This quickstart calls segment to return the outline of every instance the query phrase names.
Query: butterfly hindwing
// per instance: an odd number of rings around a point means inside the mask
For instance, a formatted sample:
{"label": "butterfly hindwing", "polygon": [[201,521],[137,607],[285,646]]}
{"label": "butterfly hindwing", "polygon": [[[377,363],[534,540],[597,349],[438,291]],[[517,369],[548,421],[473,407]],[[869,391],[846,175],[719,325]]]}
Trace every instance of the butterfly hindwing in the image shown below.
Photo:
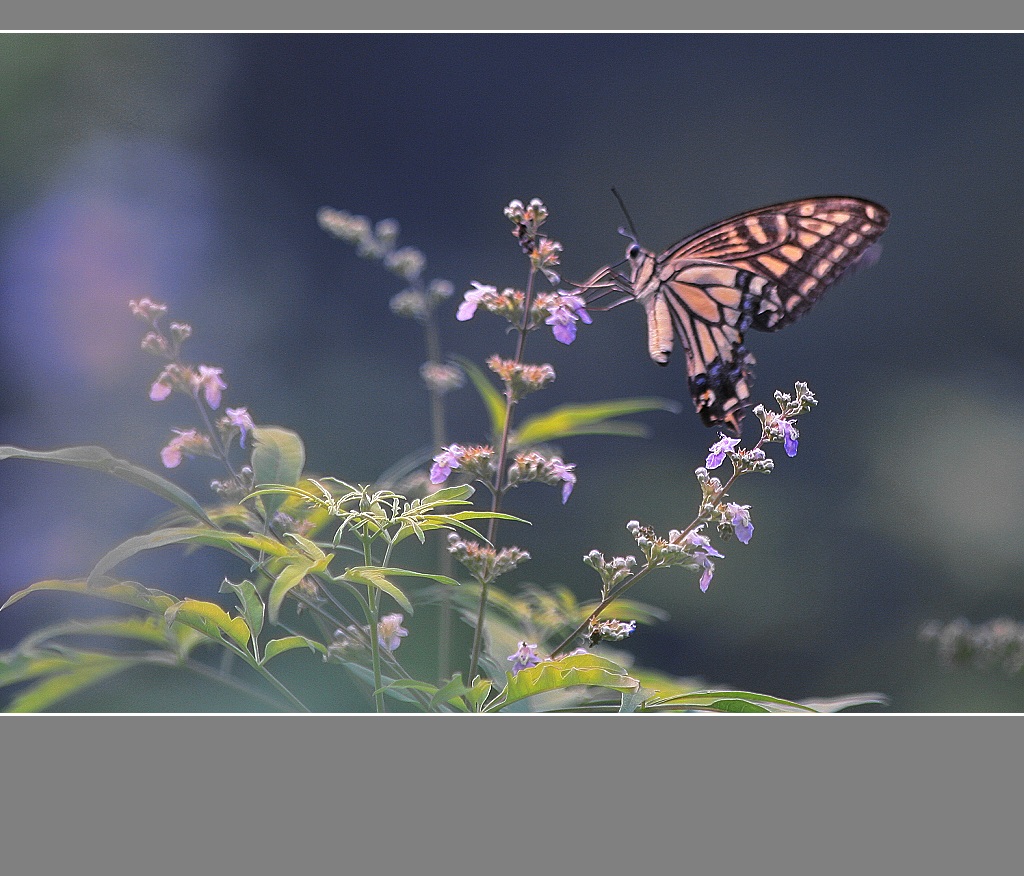
{"label": "butterfly hindwing", "polygon": [[650,357],[660,364],[666,364],[672,349],[673,331],[686,349],[689,391],[705,425],[725,427],[738,435],[751,390],[753,357],[744,346],[743,333],[750,327],[773,332],[795,321],[819,299],[826,289],[877,251],[877,240],[888,224],[889,212],[874,202],[842,196],[804,199],[770,206],[732,217],[685,239],[658,256],[634,244],[628,254],[632,269],[627,290],[644,305],[648,317]]}
{"label": "butterfly hindwing", "polygon": [[756,360],[745,347],[742,333],[750,323],[751,315],[769,283],[748,271],[725,264],[694,262],[676,272],[673,279],[661,285],[660,294],[668,305],[673,325],[685,348],[689,390],[698,413],[708,426],[720,425],[738,434],[744,410],[751,393],[752,366]]}

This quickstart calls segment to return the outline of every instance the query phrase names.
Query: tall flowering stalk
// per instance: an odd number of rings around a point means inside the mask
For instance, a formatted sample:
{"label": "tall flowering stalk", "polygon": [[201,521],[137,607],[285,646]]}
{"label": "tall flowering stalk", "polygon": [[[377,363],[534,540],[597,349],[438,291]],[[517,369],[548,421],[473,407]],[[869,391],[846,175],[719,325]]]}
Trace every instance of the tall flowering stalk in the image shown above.
{"label": "tall flowering stalk", "polygon": [[[561,280],[556,270],[563,246],[539,231],[549,216],[546,206],[537,198],[526,205],[515,199],[505,209],[505,215],[514,225],[513,232],[530,261],[525,291],[509,288],[499,292],[497,287],[474,281],[457,312],[457,320],[469,320],[481,309],[506,319],[517,331],[516,349],[510,360],[494,356],[487,363],[504,384],[504,410],[495,447],[450,445],[435,457],[430,480],[441,484],[455,468],[486,485],[491,494],[491,513],[497,515],[508,489],[528,480],[562,485],[562,502],[567,500],[576,479],[573,465],[538,452],[520,452],[510,461],[514,408],[525,395],[543,388],[555,378],[551,365],[530,365],[523,360],[528,333],[547,324],[558,341],[569,345],[576,337],[577,323],[591,323],[582,296],[567,291],[538,292],[535,287],[540,274],[553,286]],[[481,587],[469,667],[469,679],[477,677],[490,586],[495,576],[468,565]],[[495,543],[498,517],[492,516],[485,535],[489,546]]]}
{"label": "tall flowering stalk", "polygon": [[[409,246],[398,247],[399,223],[391,218],[373,223],[366,217],[324,206],[317,215],[319,225],[333,236],[354,245],[362,257],[380,261],[387,270],[401,278],[408,285],[390,299],[390,308],[395,315],[416,321],[423,329],[426,357],[419,371],[428,393],[431,434],[431,453],[438,453],[448,442],[444,399],[451,391],[461,388],[464,383],[463,372],[447,360],[442,346],[437,314],[440,305],[453,296],[454,288],[450,281],[442,278],[425,281],[426,258],[419,249]],[[442,596],[438,637],[438,676],[448,677],[451,647],[452,609],[449,595],[446,590]],[[438,569],[444,575],[451,575],[452,560],[442,543],[438,545]]]}

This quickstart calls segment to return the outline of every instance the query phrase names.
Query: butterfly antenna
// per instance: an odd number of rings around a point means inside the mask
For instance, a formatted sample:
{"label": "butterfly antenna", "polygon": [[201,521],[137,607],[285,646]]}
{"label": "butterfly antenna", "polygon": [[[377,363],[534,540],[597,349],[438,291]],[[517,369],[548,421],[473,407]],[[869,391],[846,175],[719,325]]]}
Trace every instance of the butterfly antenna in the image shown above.
{"label": "butterfly antenna", "polygon": [[614,186],[610,189],[616,198],[627,220],[634,242],[638,240],[639,236],[623,199],[620,195]]}

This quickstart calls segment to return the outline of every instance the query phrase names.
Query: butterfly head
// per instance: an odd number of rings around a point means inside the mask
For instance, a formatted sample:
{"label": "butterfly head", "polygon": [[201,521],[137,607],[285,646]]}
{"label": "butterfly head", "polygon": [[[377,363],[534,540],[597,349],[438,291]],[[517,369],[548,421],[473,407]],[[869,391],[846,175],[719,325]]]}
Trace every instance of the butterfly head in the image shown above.
{"label": "butterfly head", "polygon": [[642,255],[644,251],[637,239],[635,235],[624,227],[619,227],[618,233],[627,238],[630,242],[626,250],[626,259],[632,263],[636,262]]}

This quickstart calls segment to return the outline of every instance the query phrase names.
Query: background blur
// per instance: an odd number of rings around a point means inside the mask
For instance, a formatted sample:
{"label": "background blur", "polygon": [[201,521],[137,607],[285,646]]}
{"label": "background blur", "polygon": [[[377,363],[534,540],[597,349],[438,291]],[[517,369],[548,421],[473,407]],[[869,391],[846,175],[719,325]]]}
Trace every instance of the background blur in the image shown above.
{"label": "background blur", "polygon": [[[613,184],[626,199],[645,245],[657,251],[706,224],[764,204],[816,194],[849,194],[877,200],[893,213],[880,263],[830,292],[812,315],[779,335],[747,338],[758,360],[755,400],[806,379],[822,403],[801,422],[801,452],[766,478],[743,478],[732,497],[753,507],[756,535],[747,547],[730,541],[706,595],[685,573],[661,573],[632,596],[667,609],[672,619],[629,640],[638,661],[671,673],[793,698],[881,690],[896,711],[1017,711],[1024,708],[1024,679],[942,666],[916,633],[927,619],[1024,617],[1020,599],[1024,554],[1024,312],[1021,307],[1024,134],[1024,38],[1020,35],[514,35],[8,35],[0,39],[0,442],[42,449],[93,442],[154,469],[171,427],[192,423],[186,406],[147,400],[158,363],[138,349],[143,326],[128,313],[127,300],[149,294],[195,328],[188,358],[225,367],[228,405],[247,405],[257,422],[294,428],[306,440],[309,470],[365,482],[428,441],[427,406],[417,372],[424,355],[419,326],[391,315],[387,303],[402,283],[317,227],[316,210],[324,205],[402,224],[401,241],[427,254],[427,277],[450,278],[457,291],[444,324],[446,348],[477,360],[513,349],[496,319],[456,323],[453,310],[470,281],[520,286],[526,268],[501,209],[513,198],[541,197],[552,211],[547,233],[564,243],[563,276],[579,280],[624,253]],[[683,401],[683,413],[646,415],[651,439],[590,438],[563,443],[580,479],[566,507],[554,489],[524,488],[511,506],[536,524],[513,538],[534,554],[519,580],[571,586],[582,598],[594,595],[596,577],[579,562],[586,551],[636,552],[623,524],[634,517],[663,531],[690,521],[698,496],[692,473],[717,435],[701,425],[687,397],[682,360],[660,369],[647,358],[642,310],[627,306],[596,317],[569,348],[540,333],[531,337],[528,358],[554,364],[558,382],[523,405],[524,413],[571,401],[653,394]],[[13,460],[0,465],[0,588],[4,596],[39,579],[81,576],[110,548],[167,509],[150,494],[96,474]],[[207,555],[169,553],[123,571],[162,589],[211,597],[224,574]],[[10,647],[32,626],[91,608],[33,596],[0,616],[0,648]],[[451,437],[466,442],[485,440],[485,417],[473,392],[452,396]],[[127,707],[118,681],[76,708]],[[173,476],[201,496],[212,472],[196,463]],[[161,707],[203,707],[191,693]]]}

